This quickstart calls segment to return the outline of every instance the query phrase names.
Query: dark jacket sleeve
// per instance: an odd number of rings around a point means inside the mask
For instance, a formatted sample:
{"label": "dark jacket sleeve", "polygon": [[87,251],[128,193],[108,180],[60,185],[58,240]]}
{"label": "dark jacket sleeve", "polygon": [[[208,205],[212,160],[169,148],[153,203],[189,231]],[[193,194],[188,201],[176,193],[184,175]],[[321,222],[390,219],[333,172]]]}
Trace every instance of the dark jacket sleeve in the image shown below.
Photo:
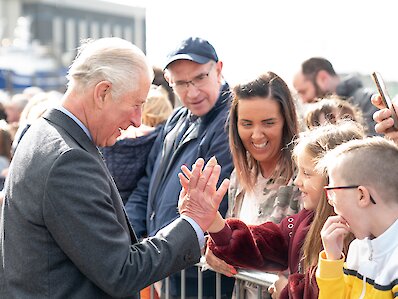
{"label": "dark jacket sleeve", "polygon": [[[225,130],[225,119],[221,119],[213,125],[217,128],[212,132],[213,136],[210,140],[208,150],[203,157],[206,162],[212,157],[215,156],[217,160],[219,165],[221,165],[221,171],[219,181],[219,185],[225,178],[229,178],[231,173],[233,169],[233,164],[228,143],[228,134]],[[223,199],[219,207],[219,211],[223,217],[225,217],[228,209],[228,194],[226,194]]]}
{"label": "dark jacket sleeve", "polygon": [[229,264],[239,267],[260,270],[273,271],[286,270],[288,261],[288,241],[285,234],[277,224],[271,222],[267,222],[257,226],[248,226],[240,220],[231,218],[226,220],[227,223],[223,230],[215,234],[211,234],[208,245],[214,254],[225,261]]}
{"label": "dark jacket sleeve", "polygon": [[[221,172],[219,180],[219,185],[225,178],[229,178],[234,167],[228,141],[228,119],[230,103],[232,100],[231,96],[229,92],[221,92],[221,96],[212,111],[205,116],[202,120],[201,131],[205,129],[207,130],[206,137],[200,141],[200,147],[202,144],[205,150],[199,153],[199,156],[204,158],[206,162],[213,156],[215,156],[221,168]],[[228,194],[226,194],[223,199],[219,207],[219,211],[224,218],[228,210]],[[227,91],[228,87],[224,86],[224,90]]]}
{"label": "dark jacket sleeve", "polygon": [[151,150],[148,157],[147,163],[145,168],[145,172],[144,177],[140,178],[135,189],[130,195],[125,206],[126,212],[128,216],[130,222],[138,238],[140,239],[147,236],[146,219],[147,210],[148,196],[150,181],[157,156],[162,147],[163,138],[161,132],[160,132],[157,137]]}
{"label": "dark jacket sleeve", "polygon": [[154,237],[132,245],[128,234],[123,226],[115,220],[115,207],[109,195],[112,191],[108,178],[97,162],[92,159],[90,155],[80,150],[72,150],[60,156],[54,164],[48,176],[46,188],[46,194],[43,205],[43,217],[51,235],[62,250],[79,270],[91,281],[108,294],[117,297],[125,297],[136,292],[150,284],[190,265],[198,261],[200,256],[200,247],[194,230],[188,222],[180,218],[163,230]]}

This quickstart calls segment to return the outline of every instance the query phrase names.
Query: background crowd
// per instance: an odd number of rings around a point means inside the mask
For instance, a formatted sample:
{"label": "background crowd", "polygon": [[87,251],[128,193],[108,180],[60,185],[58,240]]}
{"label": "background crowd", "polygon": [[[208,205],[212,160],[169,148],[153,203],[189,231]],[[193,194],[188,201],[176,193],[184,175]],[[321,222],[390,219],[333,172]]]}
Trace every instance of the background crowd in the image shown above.
{"label": "background crowd", "polygon": [[[223,62],[210,42],[198,37],[189,37],[176,46],[165,59],[163,66],[153,66],[154,76],[142,108],[142,124],[133,123],[121,131],[114,144],[97,144],[107,167],[118,189],[129,221],[133,228],[138,242],[157,236],[158,232],[180,217],[178,205],[182,183],[183,189],[189,184],[179,177],[182,164],[190,168],[201,157],[206,163],[214,156],[221,167],[219,181],[230,179],[229,189],[219,204],[219,213],[209,231],[202,253],[211,267],[222,274],[222,298],[240,297],[249,299],[258,297],[256,287],[246,281],[237,285],[232,277],[240,267],[277,273],[279,278],[268,290],[263,290],[262,298],[327,298],[331,288],[323,279],[328,276],[317,267],[327,259],[339,260],[350,254],[349,245],[357,236],[377,238],[390,226],[379,228],[362,223],[367,227],[366,233],[356,228],[353,218],[341,207],[348,219],[340,219],[338,199],[331,199],[332,189],[358,189],[366,199],[377,202],[365,212],[376,219],[385,207],[377,185],[361,189],[362,183],[351,174],[356,184],[336,175],[330,180],[327,170],[336,171],[333,165],[321,162],[325,153],[351,140],[358,140],[357,148],[369,139],[382,139],[380,146],[369,141],[368,147],[390,148],[394,153],[394,145],[383,143],[381,134],[397,142],[398,134],[391,129],[390,111],[382,106],[376,89],[365,88],[360,79],[352,74],[342,78],[325,57],[310,57],[298,66],[292,83],[293,89],[277,74],[279,70],[268,70],[265,65],[263,74],[253,74],[253,80],[230,87],[223,75]],[[8,175],[8,169],[22,139],[33,124],[45,113],[62,104],[63,95],[56,91],[45,91],[33,86],[17,94],[0,93],[0,173],[3,184]],[[191,267],[186,269],[187,298],[197,298],[197,268]],[[214,272],[204,271],[204,298],[215,298]],[[170,276],[171,298],[181,297],[180,276],[178,272]],[[392,283],[385,274],[381,280],[378,270],[361,272],[352,262],[349,267],[381,283]],[[352,231],[343,226],[344,233],[331,237],[331,228],[349,220]],[[160,281],[157,285],[157,296],[165,296],[165,287]],[[335,156],[351,159],[350,154],[335,151]],[[389,224],[393,226],[398,216],[392,213]],[[359,288],[355,280],[351,285],[352,289]],[[330,184],[337,182],[343,183],[339,188]],[[372,284],[367,292],[374,292]],[[365,158],[370,153],[360,152]],[[398,288],[395,283],[390,290]]]}

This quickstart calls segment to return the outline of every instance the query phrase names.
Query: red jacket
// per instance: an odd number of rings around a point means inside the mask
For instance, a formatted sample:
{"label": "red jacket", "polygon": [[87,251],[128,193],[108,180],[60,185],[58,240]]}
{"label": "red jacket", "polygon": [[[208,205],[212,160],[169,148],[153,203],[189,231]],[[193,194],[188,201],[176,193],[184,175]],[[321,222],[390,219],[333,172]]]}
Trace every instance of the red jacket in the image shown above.
{"label": "red jacket", "polygon": [[297,298],[314,299],[318,297],[318,288],[316,284],[315,276],[310,277],[309,273],[303,274],[301,269],[300,262],[302,255],[302,247],[314,215],[313,211],[303,210],[294,215],[286,217],[278,224],[270,222],[266,222],[260,225],[248,226],[240,220],[232,218],[226,220],[226,225],[223,230],[217,233],[211,233],[208,245],[214,254],[228,263],[237,267],[268,271],[280,271],[289,269],[290,273],[287,286],[282,292],[280,298]]}

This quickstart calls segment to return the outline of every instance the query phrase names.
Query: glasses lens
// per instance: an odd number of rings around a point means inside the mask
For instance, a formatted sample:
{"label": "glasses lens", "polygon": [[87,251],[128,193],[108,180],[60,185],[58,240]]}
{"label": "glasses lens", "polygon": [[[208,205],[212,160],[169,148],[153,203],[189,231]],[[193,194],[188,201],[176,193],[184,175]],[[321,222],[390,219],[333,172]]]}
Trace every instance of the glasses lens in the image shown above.
{"label": "glasses lens", "polygon": [[204,86],[207,80],[208,76],[208,74],[203,74],[193,79],[192,82],[193,83],[195,87],[199,88]]}
{"label": "glasses lens", "polygon": [[174,84],[173,89],[178,92],[184,91],[186,89],[187,85],[186,83],[176,83],[178,84]]}
{"label": "glasses lens", "polygon": [[178,82],[173,85],[173,89],[178,92],[183,92],[187,90],[190,84],[194,87],[199,88],[203,87],[208,81],[209,75],[212,69],[213,69],[213,65],[212,65],[208,73],[201,74],[190,81]]}

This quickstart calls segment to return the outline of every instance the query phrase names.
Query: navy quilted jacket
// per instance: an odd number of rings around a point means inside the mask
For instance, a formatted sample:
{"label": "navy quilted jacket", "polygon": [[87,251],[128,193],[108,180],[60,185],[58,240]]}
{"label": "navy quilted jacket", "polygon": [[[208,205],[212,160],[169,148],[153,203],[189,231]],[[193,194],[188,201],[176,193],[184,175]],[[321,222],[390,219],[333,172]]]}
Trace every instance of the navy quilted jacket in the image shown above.
{"label": "navy quilted jacket", "polygon": [[113,146],[101,148],[102,153],[106,164],[115,181],[117,187],[122,198],[124,204],[126,203],[129,196],[136,187],[138,181],[145,173],[145,168],[149,153],[155,141],[156,137],[161,130],[162,124],[153,131],[147,135],[136,138],[127,138],[116,142]]}

